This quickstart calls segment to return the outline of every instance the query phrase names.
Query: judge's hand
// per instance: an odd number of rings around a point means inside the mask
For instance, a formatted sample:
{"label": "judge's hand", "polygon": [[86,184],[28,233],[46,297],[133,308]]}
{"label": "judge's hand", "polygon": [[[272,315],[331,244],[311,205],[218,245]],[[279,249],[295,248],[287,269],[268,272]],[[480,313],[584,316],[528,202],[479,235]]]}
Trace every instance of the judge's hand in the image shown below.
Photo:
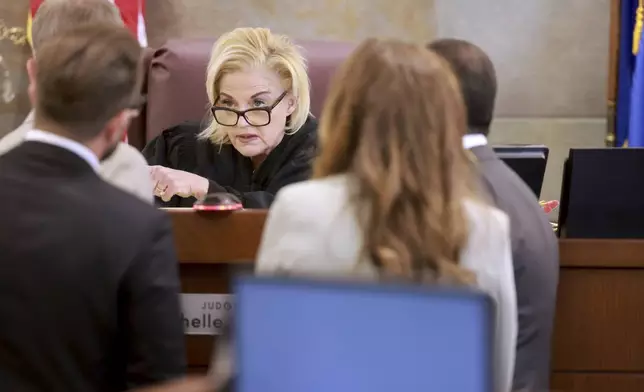
{"label": "judge's hand", "polygon": [[155,195],[161,197],[164,201],[168,201],[175,195],[182,197],[189,197],[193,196],[199,199],[203,198],[208,192],[209,183],[207,179],[192,173],[169,168],[161,166],[150,166],[150,173]]}

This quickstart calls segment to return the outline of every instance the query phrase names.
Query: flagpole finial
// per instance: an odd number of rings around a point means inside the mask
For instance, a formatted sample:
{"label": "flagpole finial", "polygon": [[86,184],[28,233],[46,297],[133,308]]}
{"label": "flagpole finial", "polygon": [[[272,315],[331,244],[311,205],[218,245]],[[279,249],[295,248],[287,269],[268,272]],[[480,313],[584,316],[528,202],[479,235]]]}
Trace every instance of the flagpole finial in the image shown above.
{"label": "flagpole finial", "polygon": [[632,51],[635,56],[638,53],[642,32],[644,25],[644,0],[639,0],[639,4],[636,11],[636,17],[634,30],[633,34]]}

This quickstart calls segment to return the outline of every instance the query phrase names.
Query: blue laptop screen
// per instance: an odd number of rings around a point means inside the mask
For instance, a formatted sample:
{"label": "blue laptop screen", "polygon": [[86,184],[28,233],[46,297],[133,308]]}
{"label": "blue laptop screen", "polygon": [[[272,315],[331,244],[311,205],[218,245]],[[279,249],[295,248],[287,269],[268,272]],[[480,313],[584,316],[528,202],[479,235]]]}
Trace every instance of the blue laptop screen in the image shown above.
{"label": "blue laptop screen", "polygon": [[351,392],[432,391],[491,392],[492,302],[482,294],[447,291],[430,291],[418,289],[356,284],[291,281],[256,278],[246,278],[239,281],[236,288],[236,334],[239,392]]}

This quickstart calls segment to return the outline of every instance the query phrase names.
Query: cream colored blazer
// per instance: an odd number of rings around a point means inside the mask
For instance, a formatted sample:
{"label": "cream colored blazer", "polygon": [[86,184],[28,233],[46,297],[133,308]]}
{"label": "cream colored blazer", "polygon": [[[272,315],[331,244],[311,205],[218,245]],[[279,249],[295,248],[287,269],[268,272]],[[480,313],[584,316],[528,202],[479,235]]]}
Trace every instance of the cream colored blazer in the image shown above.
{"label": "cream colored blazer", "polygon": [[[257,259],[256,268],[258,273],[269,274],[282,271],[296,274],[339,275],[359,275],[376,277],[376,272],[372,264],[359,258],[362,240],[358,224],[349,204],[349,178],[345,176],[336,176],[323,179],[296,183],[283,188],[277,195],[269,213]],[[492,296],[496,302],[495,365],[495,380],[499,391],[510,391],[512,383],[518,322],[514,276],[510,245],[509,220],[506,214],[495,208],[468,199],[464,204],[469,223],[469,238],[460,258],[461,265],[473,271],[477,277],[478,286]]]}

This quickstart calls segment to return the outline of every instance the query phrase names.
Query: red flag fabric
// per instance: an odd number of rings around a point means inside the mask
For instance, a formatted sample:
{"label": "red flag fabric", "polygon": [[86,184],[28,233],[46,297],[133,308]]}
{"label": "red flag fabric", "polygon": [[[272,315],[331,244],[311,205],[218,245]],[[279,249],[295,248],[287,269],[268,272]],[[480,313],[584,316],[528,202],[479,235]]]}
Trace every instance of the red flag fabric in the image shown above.
{"label": "red flag fabric", "polygon": [[35,13],[40,5],[44,0],[31,0],[30,5],[30,10],[32,17],[36,14]]}
{"label": "red flag fabric", "polygon": [[142,46],[147,46],[147,36],[144,15],[144,10],[145,0],[109,0],[119,8],[122,18],[125,24],[137,38]]}

